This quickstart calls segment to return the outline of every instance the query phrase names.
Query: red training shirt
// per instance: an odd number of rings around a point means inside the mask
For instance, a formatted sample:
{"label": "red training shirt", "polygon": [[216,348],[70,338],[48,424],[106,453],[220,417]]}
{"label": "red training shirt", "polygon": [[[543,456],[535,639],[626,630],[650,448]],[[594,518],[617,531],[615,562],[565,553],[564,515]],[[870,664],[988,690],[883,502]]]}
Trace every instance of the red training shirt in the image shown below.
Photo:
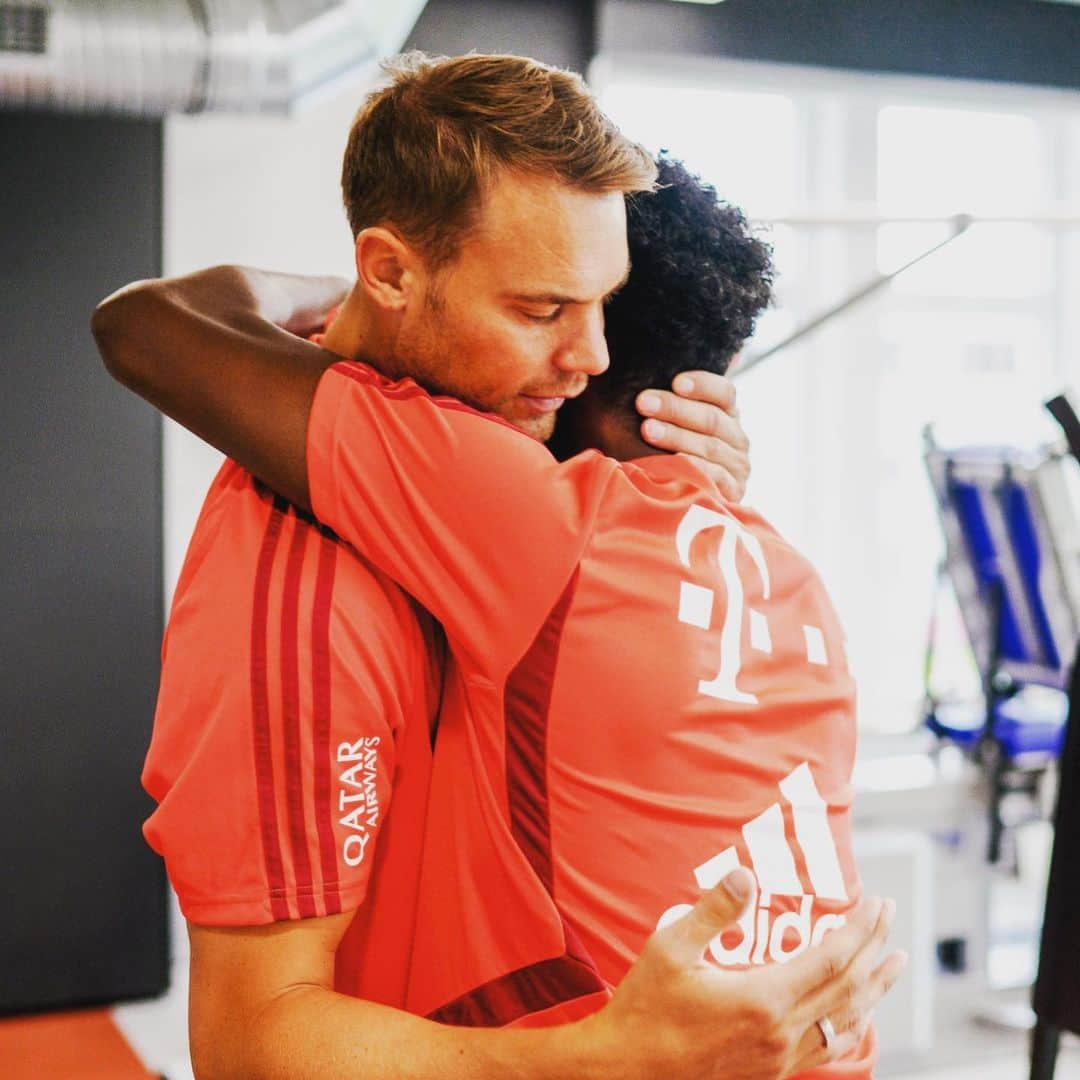
{"label": "red training shirt", "polygon": [[159,805],[143,827],[148,842],[162,855],[185,917],[200,925],[243,926],[360,910],[337,953],[337,990],[398,1007],[405,1005],[431,758],[431,732],[441,684],[441,646],[437,626],[399,588],[325,528],[276,497],[230,460],[223,465],[207,495],[180,576],[164,641],[160,693],[142,782]]}
{"label": "red training shirt", "polygon": [[[691,462],[664,454],[622,464],[591,451],[559,464],[543,446],[500,420],[424,392],[409,379],[393,384],[362,364],[341,363],[328,370],[318,386],[308,429],[308,471],[314,512],[418,599],[444,625],[451,654],[432,781],[410,1008],[444,1021],[481,1024],[552,1022],[598,1008],[633,962],[651,931],[678,916],[737,863],[753,869],[759,893],[740,929],[711,943],[714,960],[729,967],[786,961],[842,922],[861,894],[850,838],[851,773],[855,746],[855,696],[837,616],[813,567],[753,510],[726,502]],[[868,1077],[877,1052],[870,1033],[857,1050],[813,1076]]]}

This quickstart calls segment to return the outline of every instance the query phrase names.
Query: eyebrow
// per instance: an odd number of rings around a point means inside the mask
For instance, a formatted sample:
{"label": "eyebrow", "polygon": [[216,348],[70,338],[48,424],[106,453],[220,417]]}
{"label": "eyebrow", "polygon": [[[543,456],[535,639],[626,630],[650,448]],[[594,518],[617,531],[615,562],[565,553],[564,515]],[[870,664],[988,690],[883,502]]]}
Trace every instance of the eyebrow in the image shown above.
{"label": "eyebrow", "polygon": [[[579,304],[587,302],[577,297],[556,293],[527,293],[523,292],[507,294],[513,299],[522,300],[533,303],[546,303],[555,305],[570,304]],[[602,297],[604,301],[611,299],[627,282],[630,276],[631,268],[628,261],[622,277],[618,283]]]}

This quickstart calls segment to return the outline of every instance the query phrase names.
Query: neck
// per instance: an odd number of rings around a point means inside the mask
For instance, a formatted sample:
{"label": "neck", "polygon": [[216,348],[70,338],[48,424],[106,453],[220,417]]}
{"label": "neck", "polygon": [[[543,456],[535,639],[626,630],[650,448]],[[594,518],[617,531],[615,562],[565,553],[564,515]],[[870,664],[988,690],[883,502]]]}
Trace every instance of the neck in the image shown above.
{"label": "neck", "polygon": [[566,457],[585,449],[594,448],[611,457],[625,461],[665,452],[646,443],[640,436],[640,418],[628,407],[608,407],[594,395],[587,391],[581,398],[563,409],[556,435],[559,440],[559,457]]}
{"label": "neck", "polygon": [[368,363],[387,376],[398,377],[393,361],[395,334],[393,327],[389,327],[358,286],[354,286],[323,338],[323,347],[341,356]]}

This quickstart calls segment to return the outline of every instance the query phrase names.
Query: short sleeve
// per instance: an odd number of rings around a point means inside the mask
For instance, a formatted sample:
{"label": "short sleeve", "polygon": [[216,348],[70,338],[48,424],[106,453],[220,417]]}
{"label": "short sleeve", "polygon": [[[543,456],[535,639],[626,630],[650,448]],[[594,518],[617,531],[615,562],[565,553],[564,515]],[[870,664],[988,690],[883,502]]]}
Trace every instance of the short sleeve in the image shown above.
{"label": "short sleeve", "polygon": [[188,554],[193,571],[182,576],[166,633],[161,682],[153,735],[143,775],[144,785],[159,805],[143,827],[148,841],[162,856],[185,917],[201,925],[247,925],[333,914],[357,908],[364,899],[375,851],[390,802],[398,746],[406,724],[430,724],[434,703],[423,637],[411,601],[331,534],[256,487],[250,477],[236,470],[234,490],[214,489],[215,513],[204,513]]}
{"label": "short sleeve", "polygon": [[477,412],[452,399],[430,396],[409,379],[392,384],[362,364],[341,363],[328,370],[319,383],[309,421],[306,462],[314,513],[414,596],[443,624],[451,643],[463,648],[477,667],[497,681],[521,657],[583,556],[605,489],[618,465],[593,451],[560,465],[543,445],[498,418]]}

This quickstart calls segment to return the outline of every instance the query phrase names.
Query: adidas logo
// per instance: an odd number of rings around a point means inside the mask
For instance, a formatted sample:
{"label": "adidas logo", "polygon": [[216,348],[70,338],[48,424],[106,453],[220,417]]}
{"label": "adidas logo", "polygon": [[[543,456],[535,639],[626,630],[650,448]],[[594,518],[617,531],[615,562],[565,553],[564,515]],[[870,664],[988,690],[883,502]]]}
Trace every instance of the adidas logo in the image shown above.
{"label": "adidas logo", "polygon": [[[727,946],[722,939],[734,934],[731,930],[711,941],[709,950],[714,960],[722,966],[754,965],[791,960],[811,945],[817,945],[828,931],[845,925],[846,916],[825,912],[814,922],[812,906],[817,898],[843,902],[848,900],[839,859],[828,822],[826,803],[818,791],[808,764],[804,762],[779,783],[780,792],[791,808],[796,842],[802,854],[812,892],[806,893],[785,833],[784,812],[777,801],[741,828],[759,890],[738,925],[742,940]],[[736,847],[730,846],[694,869],[694,877],[703,892],[715,886],[741,864]],[[773,896],[799,897],[798,911],[785,910],[774,917],[770,909]],[[664,912],[657,924],[658,930],[691,911],[692,904],[678,904]]]}

